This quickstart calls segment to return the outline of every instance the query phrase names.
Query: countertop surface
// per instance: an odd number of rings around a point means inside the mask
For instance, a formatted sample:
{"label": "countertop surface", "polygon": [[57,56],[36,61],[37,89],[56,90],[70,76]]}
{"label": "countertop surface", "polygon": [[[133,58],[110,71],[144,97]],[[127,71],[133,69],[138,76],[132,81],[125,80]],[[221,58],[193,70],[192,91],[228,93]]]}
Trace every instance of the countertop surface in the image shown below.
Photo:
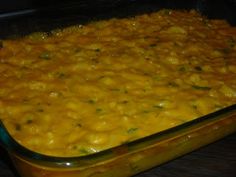
{"label": "countertop surface", "polygon": [[[195,151],[179,158],[152,169],[137,175],[134,177],[236,177],[236,133],[216,142]],[[6,154],[3,149],[0,149],[0,177],[19,177],[13,168]]]}

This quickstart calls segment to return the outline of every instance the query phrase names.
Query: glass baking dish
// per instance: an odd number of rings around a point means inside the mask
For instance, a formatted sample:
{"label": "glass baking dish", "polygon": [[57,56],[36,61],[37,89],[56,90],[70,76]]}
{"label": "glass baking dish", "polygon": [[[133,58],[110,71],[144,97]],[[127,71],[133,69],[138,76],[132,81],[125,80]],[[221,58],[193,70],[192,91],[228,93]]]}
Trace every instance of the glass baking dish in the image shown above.
{"label": "glass baking dish", "polygon": [[0,125],[1,143],[8,151],[13,162],[20,175],[24,177],[43,177],[41,176],[51,177],[128,177],[143,171],[185,154],[205,145],[215,141],[236,131],[236,105],[231,106],[226,108],[189,122],[167,130],[129,143],[90,155],[78,157],[51,157],[33,152],[19,145],[7,132],[3,124]]}
{"label": "glass baking dish", "polygon": [[[54,157],[41,154],[29,150],[19,144],[11,137],[2,123],[0,121],[0,143],[8,152],[19,173],[22,177],[118,177],[124,177],[133,175],[158,165],[192,151],[196,149],[226,136],[236,131],[236,104],[186,123],[164,131],[106,150],[90,155],[78,157]],[[102,0],[92,3],[84,5],[84,1],[72,6],[68,3],[65,9],[62,7],[66,4],[59,4],[54,7],[50,6],[31,9],[26,10],[21,13],[9,13],[5,16],[2,16],[0,21],[1,27],[0,33],[2,38],[24,35],[36,31],[49,31],[52,29],[80,23],[85,23],[94,20],[115,17],[122,17],[154,11],[164,8],[175,9],[195,9],[206,15],[210,18],[224,18],[234,25],[236,21],[233,1],[226,1],[219,3],[202,0],[196,1],[171,1],[159,2],[152,0],[139,0],[125,1],[119,0],[111,2]],[[99,6],[99,10],[94,8]],[[88,11],[84,10],[88,7]]]}

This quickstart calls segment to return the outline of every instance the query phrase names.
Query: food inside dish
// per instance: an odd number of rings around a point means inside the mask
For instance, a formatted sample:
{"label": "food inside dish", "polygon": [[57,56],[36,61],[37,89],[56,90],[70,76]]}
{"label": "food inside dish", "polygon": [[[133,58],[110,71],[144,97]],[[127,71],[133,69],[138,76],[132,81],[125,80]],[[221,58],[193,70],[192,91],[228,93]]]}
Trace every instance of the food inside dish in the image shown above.
{"label": "food inside dish", "polygon": [[209,20],[194,11],[187,11],[161,10],[161,11],[129,18],[104,20],[53,31],[49,33],[35,33],[19,39],[1,41],[0,58],[0,117],[10,134],[22,145],[36,152],[54,156],[79,156],[93,153],[147,136],[189,121],[236,103],[236,28],[232,27],[224,20]]}

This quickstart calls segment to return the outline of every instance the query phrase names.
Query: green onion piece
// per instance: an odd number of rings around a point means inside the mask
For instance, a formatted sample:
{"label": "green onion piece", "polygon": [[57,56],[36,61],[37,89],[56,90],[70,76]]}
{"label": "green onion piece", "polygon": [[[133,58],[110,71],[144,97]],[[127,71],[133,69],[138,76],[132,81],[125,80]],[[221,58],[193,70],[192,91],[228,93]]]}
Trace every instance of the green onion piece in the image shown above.
{"label": "green onion piece", "polygon": [[186,71],[186,67],[185,66],[181,66],[178,70],[178,71],[185,72]]}
{"label": "green onion piece", "polygon": [[173,82],[168,82],[168,86],[173,87],[179,87],[179,85],[177,83]]}
{"label": "green onion piece", "polygon": [[26,122],[26,124],[32,124],[33,122],[33,120],[32,119],[28,119]]}
{"label": "green onion piece", "polygon": [[88,102],[90,104],[95,104],[96,101],[92,99],[89,99]]}
{"label": "green onion piece", "polygon": [[202,67],[198,66],[194,67],[194,69],[198,71],[202,71]]}
{"label": "green onion piece", "polygon": [[102,108],[97,108],[96,111],[97,113],[101,113],[103,111]]}
{"label": "green onion piece", "polygon": [[101,50],[98,48],[93,51],[97,52],[100,52]]}
{"label": "green onion piece", "polygon": [[212,88],[205,86],[192,85],[192,89],[193,88],[197,90],[210,90]]}
{"label": "green onion piece", "polygon": [[56,74],[59,79],[64,79],[66,76],[67,75],[63,72],[57,72]]}
{"label": "green onion piece", "polygon": [[46,51],[44,52],[42,52],[39,56],[39,58],[47,60],[50,60],[51,59],[51,55],[50,52]]}
{"label": "green onion piece", "polygon": [[126,133],[131,134],[137,131],[139,129],[137,128],[131,128],[126,131],[128,132]]}
{"label": "green onion piece", "polygon": [[15,124],[15,130],[20,131],[21,131],[21,127],[22,128],[20,124]]}
{"label": "green onion piece", "polygon": [[154,47],[158,45],[154,43],[153,43],[148,46],[150,47]]}
{"label": "green onion piece", "polygon": [[82,155],[86,155],[90,153],[89,150],[88,150],[85,148],[81,147],[79,150],[79,151]]}
{"label": "green onion piece", "polygon": [[236,44],[236,40],[235,39],[231,37],[231,38],[228,39],[228,44],[230,48],[233,48]]}

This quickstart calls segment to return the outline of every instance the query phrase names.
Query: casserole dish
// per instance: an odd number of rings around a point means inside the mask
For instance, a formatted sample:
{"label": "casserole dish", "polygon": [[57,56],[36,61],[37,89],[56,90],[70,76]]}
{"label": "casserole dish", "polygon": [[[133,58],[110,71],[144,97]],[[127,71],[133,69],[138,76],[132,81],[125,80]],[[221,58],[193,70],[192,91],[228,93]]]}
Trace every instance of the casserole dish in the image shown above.
{"label": "casserole dish", "polygon": [[178,157],[219,139],[234,132],[236,128],[235,125],[236,120],[235,111],[235,105],[232,106],[183,125],[171,129],[128,144],[116,147],[99,153],[81,157],[63,158],[46,156],[28,150],[16,143],[6,132],[2,124],[1,127],[2,142],[6,148],[7,147],[10,155],[16,168],[21,176],[33,177],[50,176],[60,177],[69,176],[74,177],[93,176],[104,177],[117,176],[121,177],[126,176],[131,176]]}
{"label": "casserole dish", "polygon": [[[85,156],[77,157],[53,157],[41,154],[28,150],[17,143],[11,137],[5,129],[3,124],[1,124],[1,143],[10,153],[13,160],[22,176],[102,176],[130,176],[139,172],[147,169],[188,152],[229,134],[235,131],[235,104],[219,111],[197,119],[165,131],[140,139],[97,153]],[[156,6],[157,9],[154,9],[154,1],[147,2],[137,1],[134,6],[136,10],[136,6],[141,4],[144,9],[153,10],[157,10],[161,6]],[[158,154],[157,158],[152,158],[153,154]],[[127,5],[133,6],[133,2]],[[206,86],[203,88],[209,90]],[[195,2],[199,5],[199,1]],[[191,8],[193,4],[189,4]]]}

